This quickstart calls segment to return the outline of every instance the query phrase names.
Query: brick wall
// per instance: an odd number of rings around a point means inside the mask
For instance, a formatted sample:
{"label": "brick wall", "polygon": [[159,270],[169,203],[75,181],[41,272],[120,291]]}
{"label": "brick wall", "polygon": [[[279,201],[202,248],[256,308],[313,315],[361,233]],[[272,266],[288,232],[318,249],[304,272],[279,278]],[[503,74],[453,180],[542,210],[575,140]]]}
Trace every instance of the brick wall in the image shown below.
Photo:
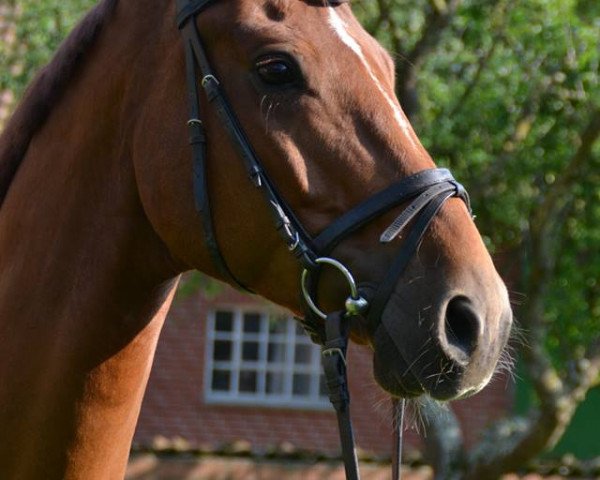
{"label": "brick wall", "polygon": [[[339,452],[336,418],[331,411],[284,409],[214,405],[204,403],[202,388],[203,384],[206,324],[206,312],[223,304],[260,305],[260,300],[248,297],[227,288],[217,297],[207,299],[198,294],[175,301],[162,332],[134,441],[137,446],[151,446],[157,436],[169,438],[182,437],[193,446],[216,448],[240,440],[251,442],[253,449],[259,453],[287,441],[301,449],[332,454]],[[349,353],[349,379],[351,390],[353,423],[359,448],[380,455],[388,455],[390,450],[389,401],[387,396],[376,384],[372,376],[369,350],[352,344]],[[481,428],[511,406],[512,392],[505,379],[499,379],[474,398],[452,404],[464,428],[467,443],[473,442]],[[406,438],[408,447],[418,448],[419,439],[415,431],[409,431]]]}

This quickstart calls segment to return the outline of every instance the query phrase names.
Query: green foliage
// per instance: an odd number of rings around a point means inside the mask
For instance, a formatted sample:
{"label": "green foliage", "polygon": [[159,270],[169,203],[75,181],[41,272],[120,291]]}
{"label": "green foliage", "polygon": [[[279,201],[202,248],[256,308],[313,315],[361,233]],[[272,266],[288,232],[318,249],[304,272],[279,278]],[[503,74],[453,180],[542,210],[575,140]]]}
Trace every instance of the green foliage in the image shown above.
{"label": "green foliage", "polygon": [[[518,288],[527,294],[528,270],[532,268],[532,245],[528,244],[534,219],[548,194],[555,188],[575,155],[592,114],[600,108],[600,2],[585,0],[532,0],[512,1],[466,0],[461,2],[451,23],[417,71],[420,110],[413,122],[422,140],[438,164],[450,166],[471,192],[479,226],[495,252],[508,252],[517,258],[523,269],[523,280]],[[547,215],[545,227],[553,238],[551,254],[558,257],[544,302],[548,327],[547,345],[559,365],[584,352],[600,331],[600,192],[600,142],[596,142],[590,157],[576,168],[568,187],[555,206],[558,216]],[[389,46],[395,33],[405,50],[397,59],[410,50],[427,26],[425,19],[436,1],[371,1],[364,0],[356,8],[367,26]],[[381,21],[382,5],[392,8],[389,21]]]}
{"label": "green foliage", "polygon": [[548,310],[548,319],[551,333],[549,340],[552,351],[557,353],[561,359],[580,358],[585,353],[583,348],[600,335],[600,260],[599,256],[600,234],[600,162],[595,162],[595,168],[577,186],[577,195],[571,213],[563,225],[561,254],[558,261],[558,270],[560,274],[553,279]]}
{"label": "green foliage", "polygon": [[95,2],[88,0],[10,0],[5,3],[6,15],[2,21],[15,26],[14,34],[10,34],[8,38],[0,42],[0,91],[12,91],[18,99],[33,76],[43,64],[47,63],[58,46],[85,11],[89,9]]}
{"label": "green foliage", "polygon": [[185,273],[180,282],[177,292],[177,298],[180,299],[187,298],[196,293],[200,290],[203,291],[204,295],[209,298],[217,295],[223,291],[223,284],[202,273],[196,271]]}

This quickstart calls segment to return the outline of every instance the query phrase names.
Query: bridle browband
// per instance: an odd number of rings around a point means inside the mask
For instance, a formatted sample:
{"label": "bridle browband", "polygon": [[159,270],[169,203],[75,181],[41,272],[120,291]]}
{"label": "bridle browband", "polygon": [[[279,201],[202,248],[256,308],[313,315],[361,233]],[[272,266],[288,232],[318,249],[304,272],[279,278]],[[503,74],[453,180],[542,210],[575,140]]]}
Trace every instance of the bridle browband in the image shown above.
{"label": "bridle browband", "polygon": [[[193,185],[196,208],[200,214],[206,243],[209,253],[220,274],[230,283],[245,290],[249,290],[231,271],[219,248],[212,219],[207,181],[206,149],[207,141],[201,117],[198,77],[209,102],[215,109],[245,167],[252,184],[263,192],[276,227],[290,251],[298,260],[303,268],[301,283],[303,301],[306,307],[305,317],[300,320],[313,340],[322,346],[323,363],[330,400],[336,410],[347,480],[359,480],[358,464],[349,410],[349,397],[346,373],[346,352],[348,343],[349,317],[360,315],[366,318],[369,327],[372,331],[379,325],[391,332],[396,329],[389,318],[385,319],[383,313],[395,286],[415,252],[430,224],[445,202],[452,197],[460,197],[471,211],[468,194],[446,168],[425,170],[405,178],[369,198],[340,217],[315,237],[310,236],[270,180],[230,105],[212,68],[193,19],[216,0],[177,0],[177,25],[183,35],[190,116],[188,123],[193,160]],[[407,202],[411,202],[380,236],[381,243],[390,243],[412,221],[412,226],[389,270],[368,300],[348,269],[339,261],[328,256],[340,242],[359,229],[390,210]],[[350,286],[350,294],[343,310],[327,314],[321,311],[315,301],[318,275],[322,265],[329,265],[340,271]],[[400,477],[400,455],[402,439],[402,417],[404,401],[394,401],[394,408],[398,413],[395,427],[393,479]],[[389,335],[396,342],[395,336]]]}

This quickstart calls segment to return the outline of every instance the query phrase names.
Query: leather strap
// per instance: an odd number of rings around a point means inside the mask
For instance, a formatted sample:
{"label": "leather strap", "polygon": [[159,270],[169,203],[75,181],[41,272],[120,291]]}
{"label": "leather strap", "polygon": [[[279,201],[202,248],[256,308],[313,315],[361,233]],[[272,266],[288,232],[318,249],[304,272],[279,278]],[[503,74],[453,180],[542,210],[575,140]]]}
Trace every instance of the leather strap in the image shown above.
{"label": "leather strap", "polygon": [[[347,378],[347,369],[346,358],[348,342],[348,323],[343,311],[339,311],[329,314],[325,322],[326,338],[322,350],[322,361],[329,398],[336,412],[346,478],[350,480],[360,480],[360,475],[358,461],[350,415],[350,399]],[[403,438],[403,423],[405,403],[405,399],[393,399],[392,404],[393,433],[392,470],[392,480],[399,480],[401,475],[402,442]]]}
{"label": "leather strap", "polygon": [[322,348],[322,361],[329,398],[336,412],[338,427],[342,449],[342,454],[347,480],[360,480],[359,467],[350,415],[350,398],[348,389],[346,357],[348,341],[348,327],[344,319],[344,312],[340,311],[329,314],[325,323],[326,333],[326,340]]}
{"label": "leather strap", "polygon": [[[470,200],[465,190],[446,169],[434,169],[423,171],[406,178],[360,204],[336,220],[313,241],[319,255],[325,255],[342,240],[359,228],[390,209],[412,199],[412,201],[382,234],[380,240],[384,244],[395,239],[412,220],[416,220],[391,267],[380,283],[370,290],[375,291],[375,295],[368,296],[370,305],[367,315],[368,325],[373,329],[379,320],[398,280],[414,254],[433,219],[447,199],[454,196],[461,198],[471,213]],[[307,312],[301,323],[314,341],[322,344],[325,337],[322,321],[308,309],[304,308]],[[311,277],[309,289],[313,298],[317,299],[318,270]]]}
{"label": "leather strap", "polygon": [[187,22],[182,31],[186,60],[186,76],[190,117],[188,124],[190,144],[192,149],[193,171],[193,187],[196,209],[200,214],[206,246],[214,264],[221,275],[230,283],[240,289],[251,292],[231,271],[220,251],[215,233],[211,211],[207,177],[206,155],[207,145],[205,130],[201,119],[200,102],[197,85],[197,60],[193,49],[195,26],[194,22]]}
{"label": "leather strap", "polygon": [[[188,82],[194,82],[194,87],[187,87],[197,93],[197,83],[196,66],[202,76],[201,82],[209,101],[214,107],[233,144],[243,161],[249,177],[254,186],[262,191],[265,196],[277,230],[285,241],[289,249],[305,268],[315,268],[314,259],[316,258],[310,237],[279,194],[264,171],[259,160],[229,103],[211,66],[199,36],[195,22],[183,22],[182,30],[186,47],[192,52],[186,54],[186,58],[193,54],[193,77],[188,72]],[[218,255],[212,255],[215,262],[221,264],[221,268],[227,265],[219,251]],[[190,95],[190,102],[198,103],[197,94]],[[198,107],[190,106],[191,110],[195,111]],[[197,192],[203,197],[207,193]],[[234,283],[241,285],[237,278]],[[218,250],[216,240],[213,245]],[[211,230],[204,228],[210,234]],[[228,278],[234,277],[229,273]],[[186,63],[191,63],[189,58]]]}
{"label": "leather strap", "polygon": [[[416,251],[431,222],[443,205],[445,201],[454,195],[453,191],[442,190],[437,196],[433,196],[430,201],[417,218],[402,246],[401,250],[389,269],[384,279],[380,282],[375,294],[371,300],[369,310],[367,316],[367,322],[370,328],[374,328],[377,322],[384,321],[383,312],[394,289],[399,278],[406,268]],[[387,325],[391,320],[383,323]]]}
{"label": "leather strap", "polygon": [[177,26],[180,30],[187,20],[193,17],[198,14],[216,0],[177,0],[177,13],[176,20]]}
{"label": "leather strap", "polygon": [[[330,253],[339,242],[355,231],[391,209],[402,204],[432,187],[438,184],[446,182],[456,182],[449,170],[441,168],[425,170],[405,178],[382,191],[372,196],[337,219],[314,239],[314,245],[316,250],[323,255]],[[470,202],[463,188],[460,192],[461,196],[470,210]]]}
{"label": "leather strap", "polygon": [[429,188],[422,193],[415,199],[402,212],[382,234],[380,238],[380,243],[388,243],[398,236],[407,224],[430,203],[432,199],[446,192],[454,192],[455,189],[453,185],[448,182],[435,185]]}

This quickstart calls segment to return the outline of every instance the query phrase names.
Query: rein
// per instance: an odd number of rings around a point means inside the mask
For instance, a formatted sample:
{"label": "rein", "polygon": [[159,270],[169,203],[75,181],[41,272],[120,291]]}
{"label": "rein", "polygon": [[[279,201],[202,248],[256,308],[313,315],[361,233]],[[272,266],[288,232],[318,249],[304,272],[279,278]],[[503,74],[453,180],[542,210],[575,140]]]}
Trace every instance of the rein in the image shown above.
{"label": "rein", "polygon": [[[193,161],[193,185],[196,208],[200,214],[206,243],[212,259],[221,274],[231,283],[245,290],[250,291],[231,271],[218,246],[211,213],[206,170],[207,138],[202,120],[198,78],[208,100],[214,107],[246,169],[251,183],[262,192],[272,215],[275,226],[290,251],[303,267],[301,286],[305,315],[300,321],[314,342],[322,346],[322,360],[330,400],[336,411],[347,480],[356,480],[360,478],[350,415],[346,356],[349,334],[349,318],[355,316],[366,318],[368,327],[373,330],[380,325],[390,331],[394,330],[392,319],[383,319],[383,313],[396,284],[415,252],[430,224],[445,202],[453,196],[462,199],[471,212],[468,194],[447,169],[431,169],[422,171],[403,179],[369,198],[341,216],[315,237],[311,237],[278,192],[269,178],[230,105],[210,64],[195,23],[195,17],[217,0],[177,0],[177,25],[183,35],[186,63],[186,74],[190,114],[188,124]],[[372,295],[366,293],[367,284],[360,289],[351,273],[341,262],[329,256],[339,243],[354,232],[390,210],[407,202],[411,202],[380,236],[380,243],[390,243],[412,222],[411,228],[389,270]],[[330,313],[322,312],[315,301],[319,273],[323,265],[328,265],[338,270],[345,278],[350,288],[350,294],[343,309]],[[393,400],[394,422],[393,479],[400,479],[404,400]]]}

